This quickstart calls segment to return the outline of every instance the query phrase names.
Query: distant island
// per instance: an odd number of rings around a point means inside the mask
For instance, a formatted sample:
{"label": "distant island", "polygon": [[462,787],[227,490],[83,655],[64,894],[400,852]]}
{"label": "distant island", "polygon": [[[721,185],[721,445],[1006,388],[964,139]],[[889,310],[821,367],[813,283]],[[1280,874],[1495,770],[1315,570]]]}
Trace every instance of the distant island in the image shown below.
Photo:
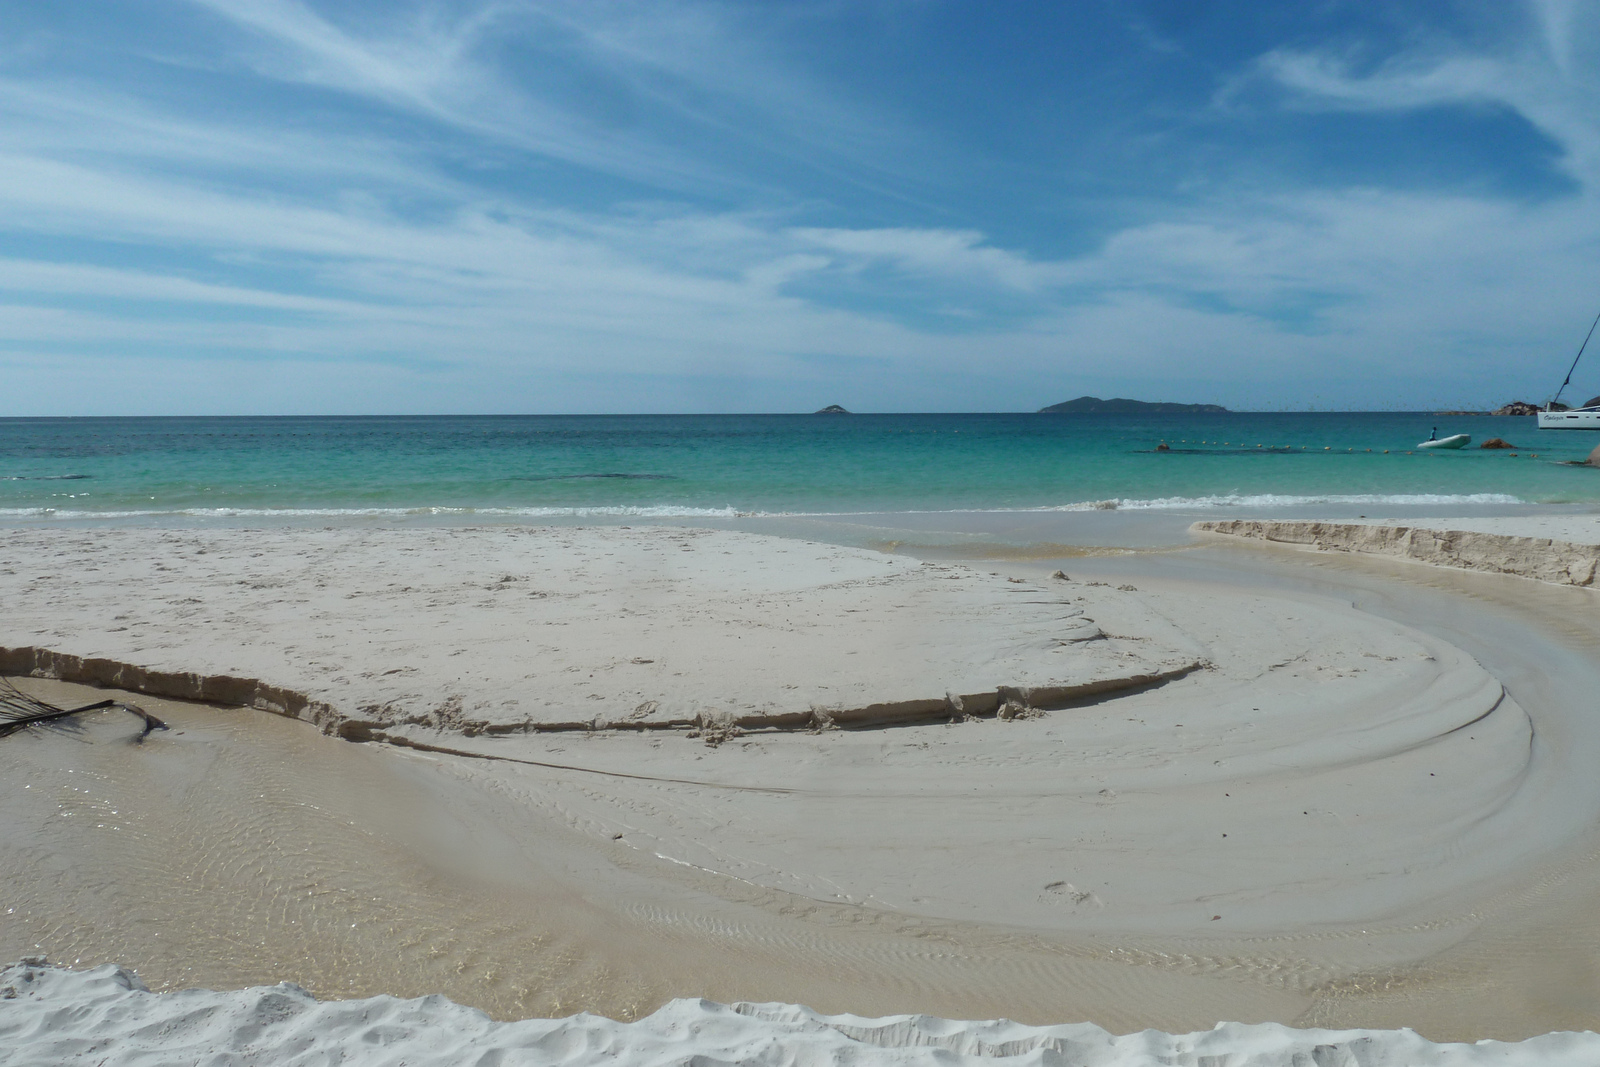
{"label": "distant island", "polygon": [[[1492,411],[1455,410],[1434,412],[1438,415],[1481,415],[1504,416],[1533,416],[1545,410],[1558,412],[1572,410],[1568,405],[1558,402],[1551,402],[1545,407],[1522,401],[1514,401]],[[1600,395],[1587,401],[1581,406],[1585,408],[1600,406]]]}
{"label": "distant island", "polygon": [[814,414],[851,414],[848,410],[837,404],[833,404],[819,410]]}
{"label": "distant island", "polygon": [[1225,413],[1229,410],[1221,405],[1147,402],[1124,398],[1101,399],[1093,396],[1085,396],[1075,399],[1041,408],[1039,413],[1152,414]]}

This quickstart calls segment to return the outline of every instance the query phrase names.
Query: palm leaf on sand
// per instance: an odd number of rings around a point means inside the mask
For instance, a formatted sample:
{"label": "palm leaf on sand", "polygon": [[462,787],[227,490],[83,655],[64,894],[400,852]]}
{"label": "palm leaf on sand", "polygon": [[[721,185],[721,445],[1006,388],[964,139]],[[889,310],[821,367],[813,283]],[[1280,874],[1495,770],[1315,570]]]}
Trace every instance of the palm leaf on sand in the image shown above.
{"label": "palm leaf on sand", "polygon": [[144,727],[139,736],[141,740],[154,730],[168,728],[166,723],[135,705],[110,699],[74,708],[62,708],[22,692],[7,679],[0,678],[0,738],[35,725],[63,719],[79,713],[118,707],[135,715],[143,721]]}

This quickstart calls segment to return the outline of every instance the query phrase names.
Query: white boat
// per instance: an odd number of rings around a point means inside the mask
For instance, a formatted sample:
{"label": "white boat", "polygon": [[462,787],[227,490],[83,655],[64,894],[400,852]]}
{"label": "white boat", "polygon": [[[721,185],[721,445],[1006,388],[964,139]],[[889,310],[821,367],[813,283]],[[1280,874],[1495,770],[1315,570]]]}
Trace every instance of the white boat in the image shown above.
{"label": "white boat", "polygon": [[1431,439],[1421,442],[1416,446],[1420,449],[1459,449],[1470,443],[1471,437],[1467,434],[1457,434],[1443,438]]}
{"label": "white boat", "polygon": [[1600,324],[1600,315],[1598,313],[1561,386],[1546,408],[1537,414],[1538,429],[1577,429],[1600,430],[1600,405],[1594,402],[1576,409],[1557,410],[1557,404],[1561,394],[1570,382],[1574,371],[1596,329]]}
{"label": "white boat", "polygon": [[1561,411],[1550,410],[1540,411],[1537,416],[1539,429],[1579,429],[1600,430],[1600,406],[1594,406]]}

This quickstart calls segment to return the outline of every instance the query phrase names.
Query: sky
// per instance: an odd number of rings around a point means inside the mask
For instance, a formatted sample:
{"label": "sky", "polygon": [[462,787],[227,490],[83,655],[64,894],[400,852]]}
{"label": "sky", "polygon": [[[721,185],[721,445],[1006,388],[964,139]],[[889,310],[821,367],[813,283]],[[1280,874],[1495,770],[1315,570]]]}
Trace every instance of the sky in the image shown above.
{"label": "sky", "polygon": [[[1281,410],[1478,408],[1552,396],[1600,304],[1600,0],[1456,2],[1112,0],[651,0],[140,0],[0,1],[0,415],[510,413],[809,411],[834,402],[861,411],[1024,411],[1085,394]],[[1581,363],[1566,401],[1600,394],[1600,350]]]}

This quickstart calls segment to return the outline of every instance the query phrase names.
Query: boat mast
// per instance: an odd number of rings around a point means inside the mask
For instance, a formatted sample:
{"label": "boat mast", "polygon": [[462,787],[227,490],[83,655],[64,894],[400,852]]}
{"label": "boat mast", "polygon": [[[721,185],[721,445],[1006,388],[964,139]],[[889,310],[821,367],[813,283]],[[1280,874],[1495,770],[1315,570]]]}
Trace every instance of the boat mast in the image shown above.
{"label": "boat mast", "polygon": [[1570,382],[1571,377],[1590,339],[1594,334],[1596,326],[1600,324],[1600,313],[1597,313],[1596,318],[1578,351],[1565,379],[1555,395],[1547,406],[1548,411],[1559,398],[1562,392]]}

